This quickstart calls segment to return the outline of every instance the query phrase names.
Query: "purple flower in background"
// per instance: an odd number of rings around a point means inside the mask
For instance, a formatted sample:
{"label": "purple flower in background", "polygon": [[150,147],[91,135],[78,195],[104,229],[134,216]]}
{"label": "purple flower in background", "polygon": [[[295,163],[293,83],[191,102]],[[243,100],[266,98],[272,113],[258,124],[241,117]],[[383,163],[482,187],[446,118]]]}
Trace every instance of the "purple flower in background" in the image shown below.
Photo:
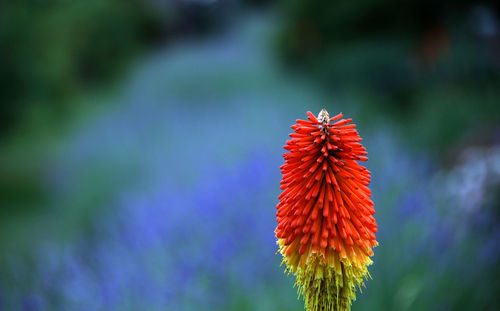
{"label": "purple flower in background", "polygon": [[[259,280],[272,273],[276,258],[272,255],[275,248],[273,236],[272,208],[275,199],[270,168],[276,166],[267,162],[272,158],[265,154],[253,154],[251,158],[233,169],[214,166],[202,173],[196,184],[189,189],[174,188],[168,183],[137,193],[123,193],[112,212],[94,222],[93,235],[99,239],[84,239],[64,249],[42,248],[38,254],[40,270],[35,288],[52,294],[56,309],[66,309],[70,307],[77,310],[100,309],[114,310],[129,307],[140,308],[159,308],[167,305],[178,310],[207,309],[222,308],[233,293],[243,286],[260,287]],[[30,296],[25,296],[23,304],[34,310],[40,304]]]}

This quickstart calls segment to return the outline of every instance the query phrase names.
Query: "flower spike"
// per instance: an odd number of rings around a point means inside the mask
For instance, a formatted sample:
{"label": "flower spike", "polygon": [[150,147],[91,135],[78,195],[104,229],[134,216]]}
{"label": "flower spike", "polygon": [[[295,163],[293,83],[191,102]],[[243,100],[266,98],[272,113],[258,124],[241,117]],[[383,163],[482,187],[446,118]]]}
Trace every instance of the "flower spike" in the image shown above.
{"label": "flower spike", "polygon": [[372,248],[378,245],[375,236],[377,225],[373,216],[375,212],[369,187],[370,172],[356,161],[367,161],[367,151],[360,143],[361,139],[350,119],[344,119],[341,113],[331,118],[324,108],[316,117],[308,110],[308,120],[299,120],[291,127],[294,131],[284,147],[288,152],[283,155],[285,162],[280,168],[282,173],[280,201],[277,206],[277,226],[275,233],[287,272],[295,275],[299,294],[304,297],[306,311],[350,311],[351,301],[355,300],[356,289],[364,285],[364,280],[370,277],[367,266],[371,264]]}

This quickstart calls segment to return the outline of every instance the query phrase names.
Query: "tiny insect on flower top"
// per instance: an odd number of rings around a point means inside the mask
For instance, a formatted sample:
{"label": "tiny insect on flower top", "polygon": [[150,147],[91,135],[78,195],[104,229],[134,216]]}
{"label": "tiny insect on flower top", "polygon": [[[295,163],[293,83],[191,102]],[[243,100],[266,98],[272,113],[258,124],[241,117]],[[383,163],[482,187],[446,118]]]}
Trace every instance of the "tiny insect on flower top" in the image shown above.
{"label": "tiny insect on flower top", "polygon": [[370,179],[370,172],[356,161],[367,161],[367,151],[360,143],[361,139],[350,119],[342,119],[342,113],[330,118],[327,111],[323,109],[316,118],[309,110],[307,120],[299,120],[291,127],[294,131],[284,148],[290,152],[284,154],[285,163],[281,167],[282,175],[280,200],[277,206],[277,227],[275,231],[279,247],[287,272],[296,275],[296,285],[300,294],[304,297],[306,310],[313,311],[350,310],[351,301],[356,299],[356,287],[364,286],[364,280],[370,276],[366,266],[372,263],[370,258],[373,254],[372,247],[378,245],[374,233],[378,230],[374,217],[374,205],[370,198],[371,192],[368,186]]}

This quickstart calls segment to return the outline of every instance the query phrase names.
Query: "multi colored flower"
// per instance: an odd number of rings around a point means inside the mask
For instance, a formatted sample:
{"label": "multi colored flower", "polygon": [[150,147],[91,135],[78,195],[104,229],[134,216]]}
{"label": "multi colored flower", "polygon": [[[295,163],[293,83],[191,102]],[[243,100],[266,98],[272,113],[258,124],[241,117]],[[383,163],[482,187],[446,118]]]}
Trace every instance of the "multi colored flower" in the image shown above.
{"label": "multi colored flower", "polygon": [[284,154],[285,164],[281,166],[282,175],[280,201],[277,206],[277,227],[275,231],[279,246],[287,272],[296,275],[296,285],[300,294],[304,297],[306,310],[313,311],[350,310],[351,301],[355,300],[356,289],[364,285],[364,280],[370,276],[366,266],[372,263],[370,258],[373,254],[372,247],[378,245],[375,236],[377,225],[373,216],[375,212],[369,187],[370,172],[356,161],[367,161],[367,151],[360,143],[361,139],[350,119],[342,119],[342,113],[330,118],[327,111],[323,109],[316,118],[309,110],[307,120],[299,120],[291,127],[294,131],[284,147],[289,152]]}

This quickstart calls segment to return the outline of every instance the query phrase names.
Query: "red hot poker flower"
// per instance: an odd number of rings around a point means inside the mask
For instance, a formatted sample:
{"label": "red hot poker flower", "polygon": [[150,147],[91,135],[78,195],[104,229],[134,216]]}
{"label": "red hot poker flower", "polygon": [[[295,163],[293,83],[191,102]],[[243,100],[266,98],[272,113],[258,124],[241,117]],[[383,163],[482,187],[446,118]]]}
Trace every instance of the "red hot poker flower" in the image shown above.
{"label": "red hot poker flower", "polygon": [[364,286],[364,279],[370,276],[366,266],[371,264],[372,248],[378,244],[375,238],[377,227],[374,217],[374,205],[370,198],[371,192],[368,187],[370,180],[370,172],[356,161],[367,161],[367,151],[360,143],[361,139],[350,119],[342,119],[342,113],[330,119],[328,113],[324,108],[316,117],[308,110],[308,120],[299,120],[291,127],[294,131],[284,148],[290,152],[284,154],[285,164],[281,166],[282,175],[280,201],[277,206],[277,219],[278,225],[275,231],[283,261],[287,266],[286,270],[296,275],[296,286],[305,299],[305,306],[308,311],[350,310],[351,300],[355,299],[356,287]]}

